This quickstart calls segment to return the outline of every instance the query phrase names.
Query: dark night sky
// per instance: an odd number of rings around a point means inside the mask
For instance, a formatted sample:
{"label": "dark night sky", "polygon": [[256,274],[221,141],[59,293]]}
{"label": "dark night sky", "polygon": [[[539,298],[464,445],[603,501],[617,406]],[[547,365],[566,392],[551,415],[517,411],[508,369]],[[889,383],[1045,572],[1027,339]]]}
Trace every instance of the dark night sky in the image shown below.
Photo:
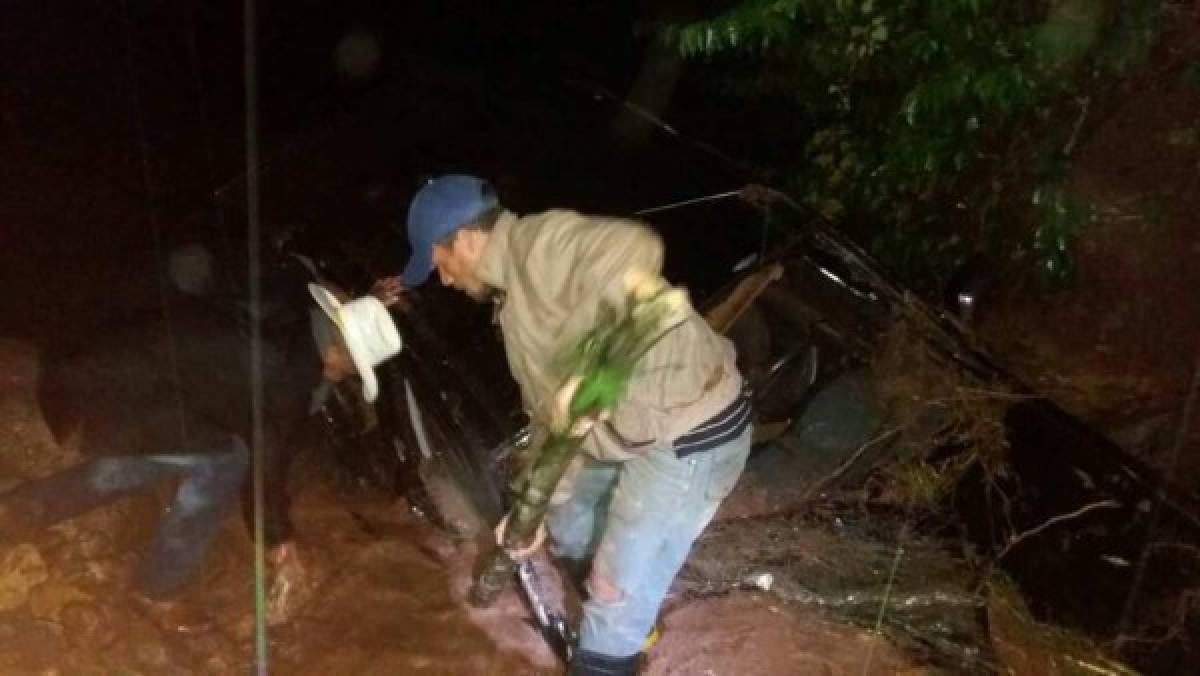
{"label": "dark night sky", "polygon": [[[397,220],[407,188],[419,174],[462,169],[488,174],[517,209],[570,206],[616,212],[731,187],[729,172],[671,150],[651,158],[623,156],[602,143],[615,111],[564,84],[581,78],[623,93],[633,81],[645,52],[646,38],[636,30],[659,5],[634,2],[510,3],[508,9],[466,0],[412,3],[360,0],[348,2],[259,2],[259,109],[265,221],[319,220],[333,230]],[[61,331],[60,322],[27,321],[30,317],[112,321],[151,302],[160,252],[198,230],[244,233],[238,180],[244,166],[241,2],[145,0],[20,0],[5,4],[0,30],[8,61],[1,84],[4,104],[0,125],[5,158],[0,203],[0,243],[6,258],[5,335]],[[378,64],[369,77],[349,78],[334,65],[338,42],[350,34],[368,35],[378,47]],[[362,194],[371,183],[388,185],[384,199],[364,208]],[[228,185],[223,213],[214,213],[213,189]]]}
{"label": "dark night sky", "polygon": [[[143,248],[144,218],[177,221],[242,168],[242,44],[241,3],[128,0],[72,0],[6,3],[0,29],[8,62],[3,80],[4,196],[1,202],[7,251],[25,254],[16,263],[35,278],[66,258],[129,255]],[[471,2],[358,2],[259,3],[261,152],[268,156],[297,136],[320,129],[380,91],[405,89],[405,77],[443,65],[482,77],[516,74],[534,63],[550,78],[556,64],[604,55],[588,64],[602,74],[627,72],[638,58],[630,14],[606,9],[605,20],[581,21],[592,12],[584,2],[550,14],[542,8],[507,15]],[[356,26],[378,39],[381,60],[373,78],[355,80],[339,75],[333,60],[336,43]],[[396,133],[420,138],[422,129],[405,129]]]}

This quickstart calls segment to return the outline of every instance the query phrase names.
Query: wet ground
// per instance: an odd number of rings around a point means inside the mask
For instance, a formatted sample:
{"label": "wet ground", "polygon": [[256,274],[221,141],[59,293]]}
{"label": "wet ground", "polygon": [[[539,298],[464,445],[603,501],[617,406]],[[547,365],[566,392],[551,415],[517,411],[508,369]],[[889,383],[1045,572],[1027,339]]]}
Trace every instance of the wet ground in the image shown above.
{"label": "wet ground", "polygon": [[[341,497],[325,480],[309,474],[293,509],[301,530],[298,539],[313,587],[290,621],[270,632],[272,674],[557,674],[561,668],[529,622],[529,613],[511,590],[490,610],[473,610],[463,601],[479,545],[454,539],[413,515],[401,499]],[[211,628],[185,635],[162,630],[134,599],[129,579],[151,531],[167,486],[72,519],[24,542],[0,542],[0,674],[239,674],[251,668],[253,599],[252,547],[239,520],[231,516],[202,574],[183,594],[181,602],[215,620]],[[925,673],[914,661],[878,635],[759,591],[734,591],[702,599],[677,590],[664,609],[662,639],[649,655],[647,674],[769,674],[792,673],[861,674]],[[0,472],[8,482],[32,478],[79,461],[69,442],[57,445],[40,417],[35,395],[40,355],[26,344],[4,339],[0,344],[0,426],[5,453]],[[755,493],[751,485],[739,494]]]}

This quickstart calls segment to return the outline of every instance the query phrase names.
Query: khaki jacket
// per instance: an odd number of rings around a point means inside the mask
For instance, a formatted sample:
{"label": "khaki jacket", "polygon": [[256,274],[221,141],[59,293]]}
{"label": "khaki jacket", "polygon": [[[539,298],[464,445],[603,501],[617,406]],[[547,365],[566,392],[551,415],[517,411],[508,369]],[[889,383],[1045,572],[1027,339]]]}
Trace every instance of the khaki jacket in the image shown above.
{"label": "khaki jacket", "polygon": [[[562,209],[519,218],[507,211],[499,217],[480,260],[478,272],[482,281],[502,292],[498,315],[510,370],[521,388],[524,406],[536,423],[544,425],[550,420],[553,397],[566,380],[557,359],[595,325],[604,302],[619,308],[625,303],[624,271],[636,267],[661,275],[664,249],[660,236],[638,222],[616,218],[587,216]],[[623,461],[657,447],[669,449],[674,440],[721,411],[739,394],[742,384],[732,343],[714,332],[694,310],[685,322],[664,336],[643,358],[630,383],[626,398],[607,423],[597,425],[584,441],[584,450],[601,461]]]}

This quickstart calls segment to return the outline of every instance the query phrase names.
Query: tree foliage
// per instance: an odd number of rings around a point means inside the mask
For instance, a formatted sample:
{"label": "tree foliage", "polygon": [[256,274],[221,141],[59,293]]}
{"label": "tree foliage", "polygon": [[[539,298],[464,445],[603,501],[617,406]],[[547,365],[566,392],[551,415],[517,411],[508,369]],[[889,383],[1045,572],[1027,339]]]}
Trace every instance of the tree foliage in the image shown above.
{"label": "tree foliage", "polygon": [[911,282],[937,281],[973,249],[1032,260],[1054,281],[1070,279],[1070,244],[1088,209],[1070,198],[1063,183],[1092,99],[1148,54],[1163,1],[1155,0],[740,0],[712,17],[664,27],[660,35],[690,58],[703,61],[724,95],[785,109],[787,122],[766,130],[780,150],[769,160],[788,186],[811,206],[864,235],[878,256]]}

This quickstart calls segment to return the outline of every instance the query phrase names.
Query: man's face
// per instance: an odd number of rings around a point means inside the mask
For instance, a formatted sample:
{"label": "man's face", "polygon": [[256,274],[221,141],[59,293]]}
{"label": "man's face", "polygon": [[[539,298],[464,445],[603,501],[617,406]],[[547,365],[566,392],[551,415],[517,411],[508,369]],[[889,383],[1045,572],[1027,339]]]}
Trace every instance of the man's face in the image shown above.
{"label": "man's face", "polygon": [[477,301],[484,302],[489,298],[491,291],[479,278],[476,273],[477,264],[487,235],[476,230],[458,230],[450,239],[449,243],[434,244],[433,253],[433,260],[442,284],[460,290]]}

